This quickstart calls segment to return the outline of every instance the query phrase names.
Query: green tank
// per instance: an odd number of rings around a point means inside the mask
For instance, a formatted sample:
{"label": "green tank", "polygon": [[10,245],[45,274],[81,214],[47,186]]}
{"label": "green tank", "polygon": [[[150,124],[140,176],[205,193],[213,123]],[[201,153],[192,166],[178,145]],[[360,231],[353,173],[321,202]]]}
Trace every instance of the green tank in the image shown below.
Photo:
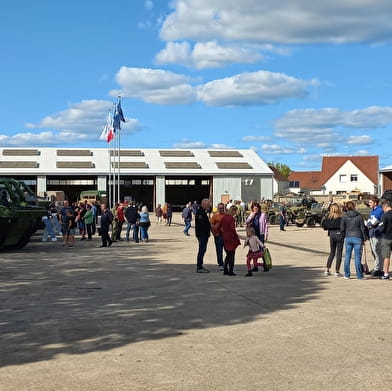
{"label": "green tank", "polygon": [[11,249],[18,249],[24,247],[29,241],[31,236],[37,229],[42,228],[42,216],[47,215],[47,210],[43,207],[35,205],[29,205],[21,189],[19,182],[13,179],[4,177],[0,177],[0,250]]}

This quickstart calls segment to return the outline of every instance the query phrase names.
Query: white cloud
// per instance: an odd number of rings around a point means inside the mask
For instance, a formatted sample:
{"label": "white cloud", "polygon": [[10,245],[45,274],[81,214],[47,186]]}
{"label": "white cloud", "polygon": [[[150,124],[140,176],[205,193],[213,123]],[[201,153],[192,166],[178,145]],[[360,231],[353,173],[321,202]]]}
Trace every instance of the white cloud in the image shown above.
{"label": "white cloud", "polygon": [[348,139],[348,144],[353,145],[364,145],[371,144],[373,141],[371,137],[367,135],[364,135],[360,136],[350,136]]}
{"label": "white cloud", "polygon": [[261,149],[262,153],[272,155],[279,155],[298,154],[306,154],[306,149],[302,148],[289,147],[277,144],[262,144]]}
{"label": "white cloud", "polygon": [[116,75],[116,79],[122,90],[116,90],[109,92],[113,96],[120,95],[124,97],[137,98],[149,103],[162,104],[185,104],[192,103],[195,99],[195,92],[192,86],[190,85],[186,76],[163,70],[158,69],[140,68],[127,67],[122,66]]}
{"label": "white cloud", "polygon": [[238,74],[231,77],[212,81],[198,87],[197,94],[198,99],[212,106],[258,105],[261,104],[273,104],[283,99],[292,98],[304,98],[307,94],[306,86],[313,83],[302,80],[280,73],[276,73],[265,71],[258,71],[258,72]]}
{"label": "white cloud", "polygon": [[0,135],[0,141],[1,145],[6,146],[29,146],[33,145],[50,146],[54,146],[60,144],[73,144],[87,141],[92,138],[90,135],[78,133],[70,132],[61,132],[43,131],[45,132],[33,133],[30,132],[20,133],[12,136]]}
{"label": "white cloud", "polygon": [[82,130],[88,133],[92,133],[100,129],[105,121],[107,111],[111,110],[113,103],[109,101],[97,100],[84,100],[84,101],[70,105],[68,109],[46,117],[36,124],[26,124],[25,127],[30,129],[39,128],[46,128],[58,130],[66,130],[75,131]]}
{"label": "white cloud", "polygon": [[362,149],[364,150],[359,150],[355,153],[358,155],[366,156],[370,155],[370,152],[368,150]]}
{"label": "white cloud", "polygon": [[[106,120],[107,112],[113,108],[113,102],[102,100],[85,100],[78,103],[71,104],[69,108],[54,114],[44,117],[39,123],[28,123],[24,125],[28,129],[35,129],[37,132],[27,132],[21,133],[11,136],[0,136],[3,145],[47,145],[68,144],[73,144],[87,141],[93,139],[97,139],[101,133]],[[126,123],[122,123],[122,129],[125,135],[140,129],[140,125],[137,119],[126,117]],[[42,129],[44,129],[51,129],[48,131]]]}
{"label": "white cloud", "polygon": [[175,143],[173,146],[173,148],[192,148],[196,149],[205,148],[208,146],[203,142],[199,141],[191,141],[187,139],[184,139],[179,142]]}
{"label": "white cloud", "polygon": [[245,47],[244,45],[238,46],[239,45],[224,46],[217,43],[217,41],[195,43],[193,50],[188,42],[168,42],[163,50],[160,51],[156,57],[157,64],[181,64],[193,67],[197,69],[215,68],[222,67],[229,63],[254,63],[263,59],[256,48]]}
{"label": "white cloud", "polygon": [[392,8],[389,0],[369,0],[347,1],[330,0],[321,2],[306,0],[282,0],[278,2],[274,0],[174,0],[171,4],[174,11],[165,18],[160,34],[162,39],[168,41],[179,41],[183,40],[206,41],[213,39],[229,41],[244,41],[262,43],[279,43],[290,44],[313,43],[355,43],[368,42],[383,43],[392,40],[392,29],[390,21],[392,17]]}
{"label": "white cloud", "polygon": [[159,69],[135,68],[130,68],[122,66],[115,78],[122,89],[109,92],[114,96],[120,95],[124,97],[137,98],[149,103],[160,104],[188,104],[198,100],[212,106],[230,106],[271,104],[289,98],[304,98],[307,94],[307,86],[317,84],[316,80],[305,81],[280,73],[261,71],[239,74],[221,79],[215,80],[193,87],[186,76]]}
{"label": "white cloud", "polygon": [[269,136],[245,136],[241,138],[242,141],[247,142],[253,142],[257,141],[264,142],[269,140],[272,138]]}
{"label": "white cloud", "polygon": [[174,144],[172,148],[177,148],[198,149],[203,149],[207,148],[214,149],[233,149],[233,147],[223,144],[207,144],[201,141],[191,141],[187,139],[184,139],[179,142]]}
{"label": "white cloud", "polygon": [[[300,144],[315,144],[321,147],[329,147],[335,144],[344,142],[346,139],[345,135],[341,133],[340,128],[359,129],[365,129],[372,130],[382,128],[392,124],[392,107],[369,107],[364,109],[349,111],[345,112],[336,108],[293,110],[288,112],[275,122],[275,136]],[[367,144],[371,142],[370,136],[350,136],[347,142],[352,145]]]}

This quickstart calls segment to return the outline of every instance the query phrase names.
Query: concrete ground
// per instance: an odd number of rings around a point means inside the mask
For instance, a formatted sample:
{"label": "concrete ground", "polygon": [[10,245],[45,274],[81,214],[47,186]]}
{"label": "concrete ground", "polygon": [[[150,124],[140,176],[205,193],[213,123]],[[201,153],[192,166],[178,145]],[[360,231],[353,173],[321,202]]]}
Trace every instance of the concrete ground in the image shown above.
{"label": "concrete ground", "polygon": [[351,280],[322,275],[328,252],[328,238],[321,228],[298,228],[290,225],[285,233],[276,226],[271,227],[269,247],[273,258],[273,269],[267,273],[259,272],[249,278],[244,278],[246,249],[239,247],[236,256],[236,277],[223,276],[217,269],[212,237],[204,260],[210,274],[196,274],[195,269],[197,242],[192,228],[190,238],[183,235],[179,215],[171,227],[150,227],[150,243],[117,242],[110,248],[98,248],[101,239],[97,236],[90,242],[77,240],[75,248],[63,247],[60,242],[41,242],[37,234],[23,250],[0,253],[0,390],[230,390],[392,390],[391,282],[372,278],[362,281],[356,280],[354,270]]}

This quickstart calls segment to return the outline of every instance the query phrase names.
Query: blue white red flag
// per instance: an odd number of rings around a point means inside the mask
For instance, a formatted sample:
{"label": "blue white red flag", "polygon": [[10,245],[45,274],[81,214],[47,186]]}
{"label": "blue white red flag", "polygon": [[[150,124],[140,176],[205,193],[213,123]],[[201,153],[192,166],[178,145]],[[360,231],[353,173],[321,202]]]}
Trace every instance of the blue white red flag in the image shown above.
{"label": "blue white red flag", "polygon": [[114,135],[113,128],[113,122],[111,112],[109,112],[107,116],[106,122],[103,129],[101,134],[99,138],[102,140],[107,140],[105,141],[109,142],[113,139]]}
{"label": "blue white red flag", "polygon": [[120,98],[115,108],[115,112],[113,118],[113,125],[114,131],[122,129],[121,128],[121,121],[126,123],[121,106],[121,103]]}

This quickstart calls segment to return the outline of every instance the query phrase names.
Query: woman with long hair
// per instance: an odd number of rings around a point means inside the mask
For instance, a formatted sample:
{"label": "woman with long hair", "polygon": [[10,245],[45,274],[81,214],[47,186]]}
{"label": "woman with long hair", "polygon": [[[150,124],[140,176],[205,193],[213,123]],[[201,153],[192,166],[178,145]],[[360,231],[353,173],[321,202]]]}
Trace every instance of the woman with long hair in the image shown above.
{"label": "woman with long hair", "polygon": [[344,279],[350,279],[350,263],[352,252],[354,249],[355,261],[355,266],[357,279],[362,280],[366,278],[363,275],[361,261],[362,251],[362,247],[367,239],[367,236],[363,219],[361,215],[355,210],[355,205],[351,200],[346,203],[347,212],[343,216],[340,229],[345,238],[345,248],[346,250],[344,266]]}
{"label": "woman with long hair", "polygon": [[342,258],[342,254],[344,241],[344,237],[340,231],[340,227],[342,219],[343,214],[339,205],[335,203],[330,205],[328,214],[325,217],[322,222],[322,227],[328,231],[328,235],[330,240],[330,252],[327,261],[326,268],[324,274],[329,276],[333,260],[336,255],[335,274],[336,277],[341,277],[340,269]]}
{"label": "woman with long hair", "polygon": [[260,241],[264,243],[268,238],[267,210],[268,210],[267,206],[265,203],[261,205],[257,202],[253,202],[251,206],[251,212],[249,216],[246,220],[246,225],[249,227],[253,227],[255,231],[256,236],[260,239]]}

